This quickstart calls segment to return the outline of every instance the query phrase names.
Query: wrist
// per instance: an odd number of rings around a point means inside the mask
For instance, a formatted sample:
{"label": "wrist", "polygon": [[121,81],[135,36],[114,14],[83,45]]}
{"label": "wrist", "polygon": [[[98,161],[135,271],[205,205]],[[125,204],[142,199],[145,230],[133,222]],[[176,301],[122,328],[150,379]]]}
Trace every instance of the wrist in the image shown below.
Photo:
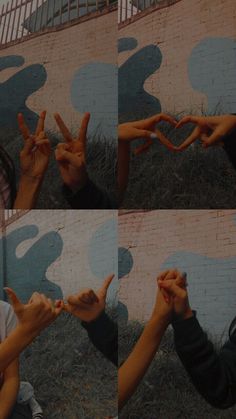
{"label": "wrist", "polygon": [[40,331],[33,328],[33,325],[28,325],[20,323],[19,322],[16,329],[21,337],[22,338],[26,341],[30,343],[32,341],[39,335]]}
{"label": "wrist", "polygon": [[89,178],[87,172],[86,172],[83,177],[84,178],[79,181],[75,181],[67,182],[65,184],[68,189],[73,193],[71,194],[75,194],[80,191],[84,188],[85,188],[89,180]]}
{"label": "wrist", "polygon": [[182,313],[174,313],[174,315],[175,319],[180,320],[185,320],[193,316],[193,312],[190,307],[187,310]]}

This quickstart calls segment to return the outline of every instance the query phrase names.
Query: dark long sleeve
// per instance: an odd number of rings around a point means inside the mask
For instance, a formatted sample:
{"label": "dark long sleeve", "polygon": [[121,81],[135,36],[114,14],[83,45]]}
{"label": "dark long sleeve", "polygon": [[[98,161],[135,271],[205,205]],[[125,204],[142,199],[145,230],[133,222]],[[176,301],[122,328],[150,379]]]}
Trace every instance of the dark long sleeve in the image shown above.
{"label": "dark long sleeve", "polygon": [[113,206],[108,196],[102,191],[90,180],[89,180],[83,189],[79,190],[78,192],[74,193],[65,185],[63,187],[63,194],[65,197],[71,208],[76,209],[112,209]]}
{"label": "dark long sleeve", "polygon": [[112,320],[104,311],[95,321],[87,323],[82,321],[82,326],[87,330],[89,338],[96,348],[107,358],[114,364],[117,366],[118,364],[118,327],[117,323]]}
{"label": "dark long sleeve", "polygon": [[[224,136],[222,140],[224,144],[224,149],[235,170],[236,170],[236,129],[233,129],[230,133]],[[232,114],[235,115],[236,115],[236,114]]]}
{"label": "dark long sleeve", "polygon": [[213,345],[208,339],[195,316],[192,317],[182,321],[178,321],[173,323],[176,350],[185,368],[190,376],[193,383],[198,391],[211,405],[221,409],[225,409],[233,406],[236,402],[236,336],[232,341],[228,341],[222,348],[218,354]]}

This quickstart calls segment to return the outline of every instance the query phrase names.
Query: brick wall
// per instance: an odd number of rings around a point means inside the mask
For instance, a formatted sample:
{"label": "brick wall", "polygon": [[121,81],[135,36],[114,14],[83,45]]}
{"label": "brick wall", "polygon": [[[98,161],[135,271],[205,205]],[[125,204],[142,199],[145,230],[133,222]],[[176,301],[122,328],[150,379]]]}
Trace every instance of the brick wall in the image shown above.
{"label": "brick wall", "polygon": [[[177,1],[162,1],[159,6],[148,9],[119,26],[119,37],[122,47],[119,56],[119,65],[122,78],[131,78],[137,80],[137,93],[134,87],[125,93],[125,84],[120,79],[120,95],[126,94],[128,103],[135,93],[134,103],[138,102],[138,96],[142,95],[143,107],[154,113],[160,109],[155,101],[159,100],[163,111],[167,111],[173,114],[205,111],[211,113],[216,112],[236,112],[236,9],[234,0],[179,0]],[[131,66],[134,61],[136,70]],[[144,95],[143,89],[150,95]]]}
{"label": "brick wall", "polygon": [[[99,288],[104,277],[111,273],[117,273],[117,246],[116,211],[103,211],[38,210],[29,212],[7,227],[6,236],[6,243],[7,247],[6,256],[7,265],[5,283],[15,289],[25,302],[33,290],[39,290],[54,298],[60,298],[84,288]],[[109,292],[109,302],[114,303],[116,296],[117,282],[115,280]],[[2,258],[2,238],[1,236],[0,245]],[[1,275],[1,281],[3,286],[3,279]]]}
{"label": "brick wall", "polygon": [[91,134],[98,126],[104,134],[110,136],[114,134],[114,129],[117,118],[117,80],[116,73],[117,51],[116,47],[117,35],[117,12],[113,9],[101,13],[95,12],[90,19],[80,21],[76,24],[67,26],[63,29],[49,32],[9,47],[0,51],[0,126],[14,127],[17,112],[23,111],[31,125],[35,125],[35,119],[40,111],[44,109],[48,109],[47,128],[53,130],[57,129],[53,118],[53,113],[58,112],[62,114],[69,127],[77,131],[82,112],[88,111],[92,114],[90,129]]}
{"label": "brick wall", "polygon": [[[119,246],[124,248],[132,257],[132,263],[122,262],[123,277],[121,281],[119,298],[121,302],[127,307],[130,319],[147,320],[150,314],[155,300],[156,290],[156,277],[163,270],[170,268],[177,268],[188,273],[189,295],[192,308],[196,309],[200,320],[203,326],[220,337],[222,333],[227,331],[230,322],[236,314],[235,300],[236,296],[236,210],[221,211],[211,210],[191,210],[187,211],[181,210],[141,212],[132,212],[119,216]],[[128,260],[127,253],[124,259]]]}

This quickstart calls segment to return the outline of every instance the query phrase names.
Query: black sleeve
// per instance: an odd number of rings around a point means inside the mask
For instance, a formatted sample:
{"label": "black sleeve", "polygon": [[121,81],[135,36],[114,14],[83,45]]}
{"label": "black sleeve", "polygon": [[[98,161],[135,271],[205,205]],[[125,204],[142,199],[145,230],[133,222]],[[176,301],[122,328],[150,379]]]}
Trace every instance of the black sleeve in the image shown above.
{"label": "black sleeve", "polygon": [[87,323],[82,321],[82,326],[87,330],[89,338],[96,348],[107,358],[114,364],[117,366],[118,364],[118,327],[117,323],[112,320],[104,311],[95,321]]}
{"label": "black sleeve", "polygon": [[224,144],[224,149],[227,155],[235,170],[236,170],[236,128],[235,128],[228,134],[223,137],[222,140]]}
{"label": "black sleeve", "polygon": [[63,185],[63,194],[65,197],[71,208],[76,209],[112,209],[112,204],[110,201],[108,196],[102,191],[90,180],[89,180],[85,186],[85,187],[78,191],[79,192],[74,193],[65,185]]}
{"label": "black sleeve", "polygon": [[233,406],[236,402],[236,341],[228,341],[221,349],[219,353],[215,351],[213,344],[209,341],[207,336],[202,329],[198,321],[195,316],[182,321],[177,321],[173,323],[176,350],[193,383],[200,394],[213,406],[221,409],[225,409]]}

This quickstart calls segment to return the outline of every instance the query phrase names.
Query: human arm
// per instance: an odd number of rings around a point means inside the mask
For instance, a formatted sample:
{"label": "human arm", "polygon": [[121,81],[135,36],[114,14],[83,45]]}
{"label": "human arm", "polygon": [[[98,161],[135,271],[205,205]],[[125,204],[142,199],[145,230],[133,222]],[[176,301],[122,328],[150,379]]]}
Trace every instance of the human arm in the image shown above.
{"label": "human arm", "polygon": [[182,289],[173,282],[167,281],[166,285],[162,284],[164,288],[175,300],[175,306],[177,307],[172,323],[174,331],[175,346],[179,357],[183,364],[198,392],[213,406],[223,409],[232,406],[236,403],[236,338],[228,341],[218,352],[201,327],[194,312],[190,309],[186,290]]}
{"label": "human arm", "polygon": [[14,209],[31,209],[35,207],[40,189],[48,166],[51,150],[50,144],[44,132],[44,126],[46,115],[46,110],[40,114],[40,116],[34,136],[33,134],[32,136],[25,122],[22,114],[18,114],[18,124],[24,140],[24,146],[20,154],[20,162],[21,172],[18,189],[14,205]]}
{"label": "human arm", "polygon": [[162,338],[171,319],[171,305],[166,302],[162,293],[158,291],[156,300],[153,312],[132,352],[119,369],[118,374],[118,406],[120,411],[135,391],[150,365],[158,349]]}
{"label": "human arm", "polygon": [[17,357],[9,365],[5,370],[3,374],[3,384],[0,390],[0,404],[1,408],[0,413],[0,419],[8,419],[14,406],[16,402],[18,393],[20,380],[19,377],[19,361]]}

